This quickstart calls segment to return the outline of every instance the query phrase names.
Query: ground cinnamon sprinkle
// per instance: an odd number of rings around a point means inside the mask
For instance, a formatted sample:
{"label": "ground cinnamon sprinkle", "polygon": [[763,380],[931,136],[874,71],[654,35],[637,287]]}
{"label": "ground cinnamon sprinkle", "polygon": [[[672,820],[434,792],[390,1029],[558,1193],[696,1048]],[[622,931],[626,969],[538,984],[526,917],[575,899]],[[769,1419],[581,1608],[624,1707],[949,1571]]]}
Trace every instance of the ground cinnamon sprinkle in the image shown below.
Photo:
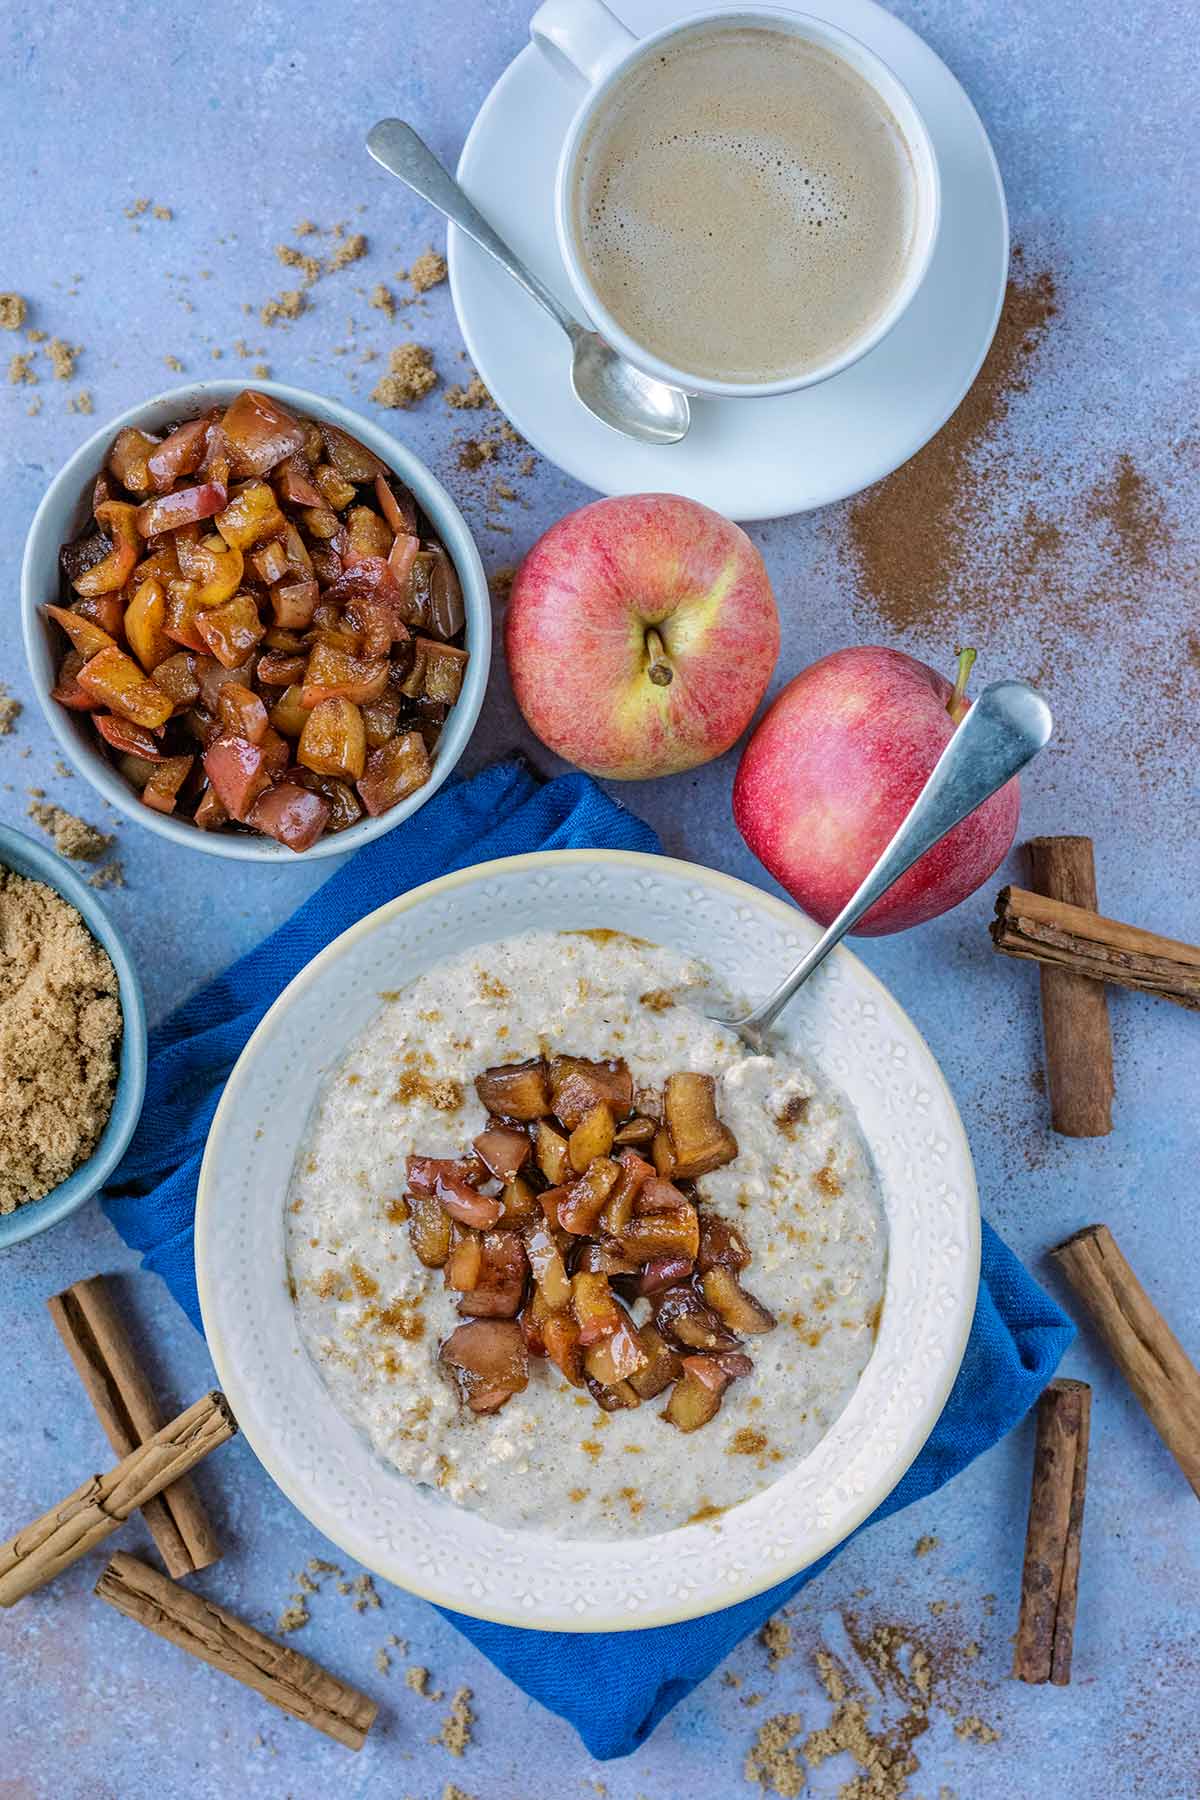
{"label": "ground cinnamon sprinkle", "polygon": [[40,1198],[64,1180],[92,1154],[112,1110],[122,1019],[117,978],[107,955],[91,936],[78,912],[49,887],[0,867],[0,1215]]}

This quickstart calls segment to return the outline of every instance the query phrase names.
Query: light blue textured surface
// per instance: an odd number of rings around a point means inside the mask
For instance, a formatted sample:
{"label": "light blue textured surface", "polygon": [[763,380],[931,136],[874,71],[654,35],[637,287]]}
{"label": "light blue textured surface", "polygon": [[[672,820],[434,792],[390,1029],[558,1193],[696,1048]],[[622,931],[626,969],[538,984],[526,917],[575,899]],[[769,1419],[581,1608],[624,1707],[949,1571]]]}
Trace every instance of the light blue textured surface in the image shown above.
{"label": "light blue textured surface", "polygon": [[[840,1643],[842,1610],[982,1647],[944,1689],[1001,1731],[1000,1744],[964,1743],[942,1706],[917,1746],[913,1796],[1192,1800],[1200,1788],[1195,1702],[1200,1523],[1194,1496],[1086,1331],[1067,1368],[1096,1384],[1091,1475],[1073,1689],[1025,1689],[1007,1680],[1027,1492],[1030,1432],[1026,1426],[932,1502],[862,1537],[807,1593],[790,1618],[797,1653],[772,1673],[753,1643],[686,1702],[628,1765],[591,1765],[568,1729],[516,1694],[428,1608],[393,1591],[361,1618],[328,1582],[299,1643],[380,1699],[381,1725],[357,1760],[152,1640],[90,1599],[97,1557],[0,1620],[1,1796],[101,1800],[343,1792],[436,1800],[449,1780],[488,1800],[586,1793],[601,1778],[612,1800],[746,1794],[741,1761],[763,1716],[784,1710],[823,1720],[809,1654],[819,1638]],[[1022,832],[1083,830],[1095,836],[1102,902],[1113,913],[1197,941],[1194,410],[1196,349],[1192,11],[1180,4],[991,6],[915,0],[898,8],[965,81],[995,141],[1027,267],[1054,271],[1061,308],[997,439],[1018,490],[985,492],[973,527],[995,544],[998,591],[1012,592],[999,512],[1027,503],[1065,528],[1065,549],[1030,581],[1019,611],[949,594],[944,619],[898,634],[877,618],[845,560],[845,510],[756,528],[786,621],[780,681],[826,650],[860,640],[894,641],[945,665],[961,631],[980,646],[982,675],[1029,673],[1047,685],[1061,731],[1028,783]],[[94,422],[69,415],[66,398],[86,386],[101,419],[173,379],[162,358],[228,373],[242,337],[279,376],[363,404],[379,370],[343,344],[387,348],[409,319],[454,381],[459,344],[445,288],[390,325],[364,295],[439,235],[426,214],[365,159],[360,137],[378,115],[407,113],[451,161],[483,96],[524,38],[526,8],[515,0],[342,9],[264,4],[88,9],[68,3],[0,23],[0,142],[5,225],[0,284],[30,297],[33,326],[84,346],[75,384],[54,382],[40,353],[38,387],[0,387],[0,543],[11,594],[25,527],[48,477]],[[1195,1275],[1197,1021],[1179,1009],[1113,992],[1117,1128],[1109,1140],[1073,1144],[1047,1131],[1033,971],[994,959],[985,938],[991,888],[945,919],[862,951],[926,1032],[964,1111],[988,1215],[1039,1272],[1046,1247],[1090,1219],[1106,1218],[1187,1345],[1200,1351]],[[0,1262],[0,1532],[18,1525],[106,1459],[101,1438],[46,1315],[43,1298],[80,1276],[132,1263],[92,1206]],[[140,958],[152,1018],[268,929],[329,869],[219,871],[121,825],[129,887],[108,902]],[[200,1477],[230,1549],[202,1586],[268,1629],[291,1592],[290,1574],[324,1547],[235,1442]],[[476,524],[489,568],[512,563],[552,518],[589,496],[550,468],[508,477],[523,499],[501,509],[512,536],[487,528],[489,480],[459,472],[453,438],[465,425],[436,398],[387,422],[442,475]],[[729,757],[702,772],[628,794],[674,851],[761,879],[728,822]],[[302,216],[367,232],[370,259],[317,284],[308,316],[284,330],[242,312],[296,282],[272,254]],[[121,1283],[166,1398],[189,1400],[210,1378],[203,1346],[154,1280]],[[83,783],[56,774],[49,734],[31,706],[0,745],[0,818],[23,827],[29,784],[101,823]],[[1117,555],[1085,499],[1126,454],[1145,475],[1164,524],[1150,556]],[[474,1688],[477,1740],[461,1763],[430,1743],[443,1711],[403,1687],[403,1660],[429,1665],[435,1686]],[[467,769],[525,737],[498,669]],[[0,676],[29,703],[10,610]],[[826,1797],[851,1773],[842,1761],[814,1772],[810,1791]],[[386,1676],[374,1664],[388,1631],[411,1645]],[[171,222],[123,216],[141,195],[175,211]],[[930,1557],[912,1557],[919,1533],[941,1539]]]}

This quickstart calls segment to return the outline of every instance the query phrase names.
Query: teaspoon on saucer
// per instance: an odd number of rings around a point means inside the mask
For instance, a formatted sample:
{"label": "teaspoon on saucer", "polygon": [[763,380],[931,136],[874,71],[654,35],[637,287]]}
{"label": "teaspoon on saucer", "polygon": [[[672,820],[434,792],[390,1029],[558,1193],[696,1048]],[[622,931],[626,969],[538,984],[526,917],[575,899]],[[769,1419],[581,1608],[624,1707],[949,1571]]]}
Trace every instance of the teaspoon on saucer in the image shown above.
{"label": "teaspoon on saucer", "polygon": [[497,234],[408,123],[399,119],[385,119],[372,126],[365,143],[372,157],[453,222],[489,254],[554,318],[573,344],[571,379],[575,395],[590,412],[611,428],[648,444],[673,444],[684,438],[690,426],[689,399],[681,390],[641,372],[595,332],[584,328]]}
{"label": "teaspoon on saucer", "polygon": [[873,904],[928,850],[1007,782],[1045,746],[1052,732],[1052,715],[1044,700],[1025,682],[1010,680],[990,684],[981,692],[954,733],[898,830],[846,905],[796,967],[761,1005],[743,1017],[718,1021],[731,1027],[756,1054],[766,1051],[765,1034],[799,988]]}

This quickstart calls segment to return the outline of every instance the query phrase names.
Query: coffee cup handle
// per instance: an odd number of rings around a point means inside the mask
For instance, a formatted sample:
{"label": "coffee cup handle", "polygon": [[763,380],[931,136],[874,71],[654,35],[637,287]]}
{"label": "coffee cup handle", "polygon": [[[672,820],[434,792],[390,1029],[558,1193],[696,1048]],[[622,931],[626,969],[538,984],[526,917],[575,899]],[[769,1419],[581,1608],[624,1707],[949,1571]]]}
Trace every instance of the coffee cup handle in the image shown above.
{"label": "coffee cup handle", "polygon": [[597,86],[638,39],[600,0],[545,0],[530,20],[530,35],[533,43],[559,75],[572,79],[581,79],[590,86]]}

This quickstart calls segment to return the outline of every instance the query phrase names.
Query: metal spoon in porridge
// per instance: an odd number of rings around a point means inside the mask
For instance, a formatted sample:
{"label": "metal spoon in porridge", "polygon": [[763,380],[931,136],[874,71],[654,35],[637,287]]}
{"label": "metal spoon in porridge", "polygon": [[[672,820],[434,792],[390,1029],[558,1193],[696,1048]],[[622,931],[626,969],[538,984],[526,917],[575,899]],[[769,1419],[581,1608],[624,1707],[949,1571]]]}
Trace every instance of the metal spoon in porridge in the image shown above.
{"label": "metal spoon in porridge", "polygon": [[1010,680],[990,684],[982,691],[951,738],[902,824],[852,897],[807,954],[763,1003],[746,1016],[731,1019],[713,1015],[732,1027],[754,1052],[766,1052],[766,1033],[796,992],[872,905],[927,851],[1022,769],[1048,742],[1054,725],[1047,703],[1025,682]]}
{"label": "metal spoon in porridge", "polygon": [[690,403],[684,391],[643,373],[608,344],[599,334],[582,326],[498,235],[409,124],[400,119],[385,119],[373,125],[365,141],[371,157],[452,221],[490,255],[550,314],[570,339],[573,350],[571,382],[578,400],[607,426],[641,442],[666,445],[680,441],[690,429]]}

